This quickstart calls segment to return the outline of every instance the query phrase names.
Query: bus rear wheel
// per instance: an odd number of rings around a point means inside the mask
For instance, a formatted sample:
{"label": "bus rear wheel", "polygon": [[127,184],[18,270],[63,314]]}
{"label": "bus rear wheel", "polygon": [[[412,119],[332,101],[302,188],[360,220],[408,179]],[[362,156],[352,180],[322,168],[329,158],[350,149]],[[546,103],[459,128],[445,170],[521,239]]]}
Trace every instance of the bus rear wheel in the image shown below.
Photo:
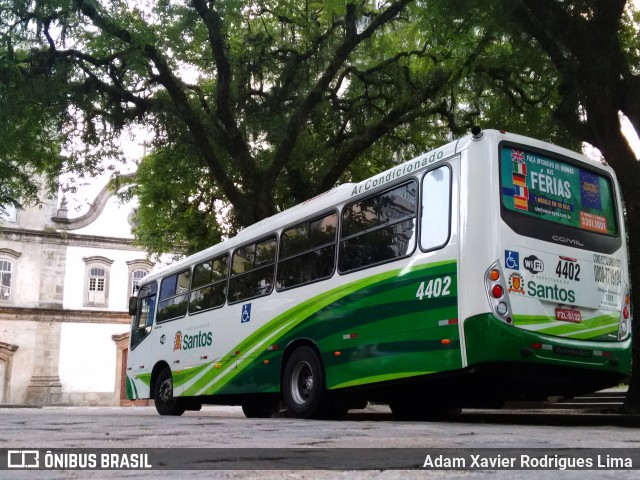
{"label": "bus rear wheel", "polygon": [[169,368],[164,368],[159,374],[154,386],[154,399],[156,410],[160,415],[179,416],[183,414],[185,410],[183,403],[180,399],[173,396],[173,382],[171,372]]}
{"label": "bus rear wheel", "polygon": [[296,418],[322,418],[326,416],[329,410],[330,402],[325,386],[324,370],[318,354],[310,347],[304,346],[296,349],[288,359],[284,369],[282,389],[285,407],[289,415]]}

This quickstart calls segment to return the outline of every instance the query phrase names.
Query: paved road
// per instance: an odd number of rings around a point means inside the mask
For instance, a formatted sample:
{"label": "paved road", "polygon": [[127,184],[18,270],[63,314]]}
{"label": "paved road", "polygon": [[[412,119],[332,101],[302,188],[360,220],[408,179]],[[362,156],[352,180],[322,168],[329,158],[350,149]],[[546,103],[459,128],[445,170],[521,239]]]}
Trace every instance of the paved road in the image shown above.
{"label": "paved road", "polygon": [[[199,412],[188,412],[182,417],[159,417],[152,407],[133,408],[83,407],[52,407],[37,409],[0,409],[0,448],[175,448],[179,447],[198,448],[291,448],[414,448],[425,449],[444,448],[550,448],[640,448],[640,418],[635,417],[547,411],[541,412],[466,412],[452,422],[396,422],[386,407],[376,406],[363,411],[352,411],[344,421],[305,421],[283,418],[247,420],[238,407],[205,407]],[[39,475],[34,472],[0,472],[0,478],[140,478],[252,478],[284,480],[290,478],[352,479],[403,478],[462,478],[485,476],[487,472],[399,471],[356,472],[314,471],[249,471],[127,472],[49,471]],[[558,472],[500,471],[492,473],[492,478],[539,478],[553,475],[554,478],[583,479],[586,472],[570,471]],[[639,472],[597,471],[598,478],[637,478]]]}

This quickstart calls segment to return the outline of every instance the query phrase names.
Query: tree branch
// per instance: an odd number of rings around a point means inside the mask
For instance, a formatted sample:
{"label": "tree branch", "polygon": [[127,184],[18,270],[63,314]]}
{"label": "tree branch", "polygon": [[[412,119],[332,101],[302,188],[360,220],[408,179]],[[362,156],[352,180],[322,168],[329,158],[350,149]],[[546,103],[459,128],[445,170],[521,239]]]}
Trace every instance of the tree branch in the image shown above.
{"label": "tree branch", "polygon": [[218,158],[216,153],[210,142],[207,130],[191,107],[188,97],[185,92],[184,85],[173,73],[168,63],[155,46],[148,43],[140,42],[127,30],[118,26],[109,18],[100,14],[94,4],[86,0],[75,0],[75,3],[82,13],[86,16],[98,27],[105,32],[132,46],[141,46],[142,51],[158,70],[157,80],[165,87],[175,106],[177,115],[182,119],[193,136],[195,144],[211,170],[212,178],[219,183],[223,191],[231,203],[239,205],[243,203],[244,198],[231,178],[226,172]]}
{"label": "tree branch", "polygon": [[370,24],[361,34],[357,33],[356,6],[352,3],[348,3],[346,7],[345,24],[344,22],[345,34],[343,40],[337,49],[332,59],[314,86],[301,101],[290,116],[286,129],[287,133],[276,149],[273,162],[269,171],[270,182],[274,183],[278,175],[287,164],[295,144],[309,114],[321,101],[324,93],[351,53],[361,42],[372,36],[377,29],[394,18],[411,0],[399,0],[391,5],[379,15],[375,17]]}
{"label": "tree branch", "polygon": [[226,49],[222,36],[222,21],[216,12],[208,7],[206,0],[192,0],[192,3],[207,29],[209,43],[213,53],[218,77],[216,100],[217,107],[216,111],[228,137],[228,149],[239,161],[239,165],[245,177],[250,178],[257,169],[248,146],[239,129],[231,109],[231,85],[232,75],[231,66],[226,53]]}

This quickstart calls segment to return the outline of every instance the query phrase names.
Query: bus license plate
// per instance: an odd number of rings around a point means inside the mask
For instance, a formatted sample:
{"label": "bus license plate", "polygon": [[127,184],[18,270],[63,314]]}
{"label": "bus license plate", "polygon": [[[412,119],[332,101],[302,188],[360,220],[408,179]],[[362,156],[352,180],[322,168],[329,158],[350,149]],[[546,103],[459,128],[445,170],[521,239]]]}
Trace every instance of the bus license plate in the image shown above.
{"label": "bus license plate", "polygon": [[564,308],[559,308],[555,308],[556,320],[574,323],[581,323],[582,321],[581,314],[579,310],[568,309]]}

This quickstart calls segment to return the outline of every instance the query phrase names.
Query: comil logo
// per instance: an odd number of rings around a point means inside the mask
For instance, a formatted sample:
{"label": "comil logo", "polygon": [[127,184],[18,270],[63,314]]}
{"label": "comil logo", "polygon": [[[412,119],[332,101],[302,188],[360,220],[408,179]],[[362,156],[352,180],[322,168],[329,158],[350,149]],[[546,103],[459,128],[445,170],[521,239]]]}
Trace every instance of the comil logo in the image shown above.
{"label": "comil logo", "polygon": [[575,246],[584,247],[584,246],[579,240],[565,237],[556,235],[553,235],[552,238],[554,241],[564,243]]}

